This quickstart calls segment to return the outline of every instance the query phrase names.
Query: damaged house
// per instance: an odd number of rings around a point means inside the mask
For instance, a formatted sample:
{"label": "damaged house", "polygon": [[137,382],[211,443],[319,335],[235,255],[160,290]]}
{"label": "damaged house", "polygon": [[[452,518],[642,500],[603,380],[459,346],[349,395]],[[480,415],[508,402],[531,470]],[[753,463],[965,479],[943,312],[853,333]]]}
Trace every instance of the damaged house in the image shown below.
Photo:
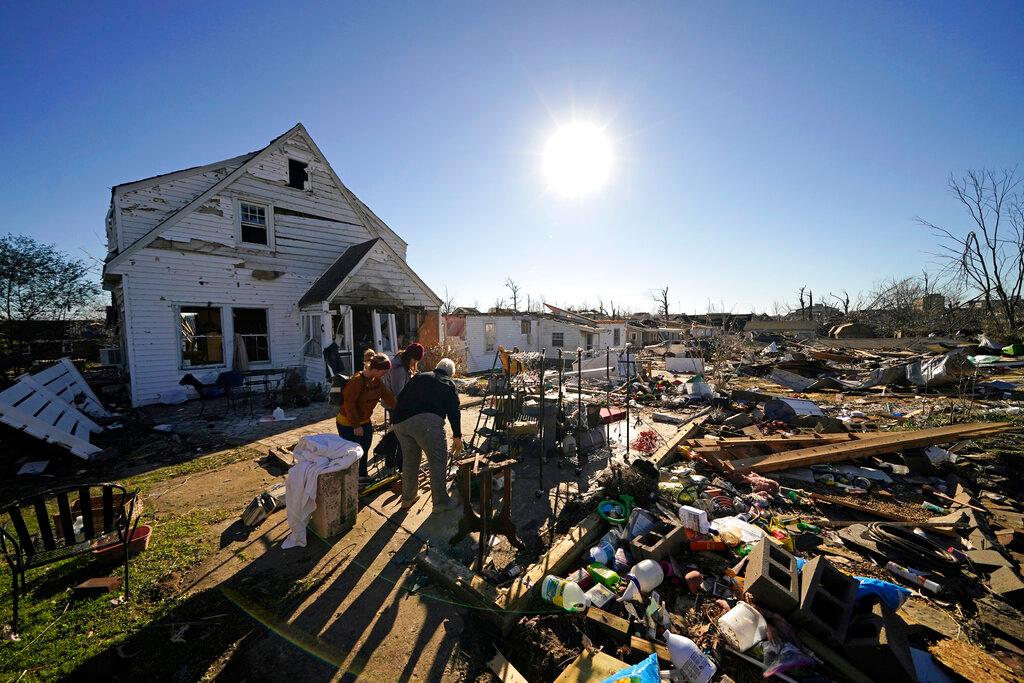
{"label": "damaged house", "polygon": [[302,368],[308,382],[323,382],[327,376],[326,356],[340,372],[350,373],[367,347],[390,353],[415,339],[427,345],[440,341],[440,300],[406,263],[407,244],[346,187],[300,123],[259,150],[230,159],[114,186],[106,222],[108,245],[103,281],[115,305],[122,364],[130,374],[133,405],[158,403],[161,393],[174,390],[185,373],[210,375],[233,369]]}

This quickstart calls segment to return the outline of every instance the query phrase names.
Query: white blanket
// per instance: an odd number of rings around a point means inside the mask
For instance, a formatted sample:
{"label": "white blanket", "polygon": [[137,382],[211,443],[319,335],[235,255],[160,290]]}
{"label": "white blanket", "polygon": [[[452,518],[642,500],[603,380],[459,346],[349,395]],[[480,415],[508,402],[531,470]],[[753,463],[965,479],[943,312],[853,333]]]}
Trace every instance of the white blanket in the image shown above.
{"label": "white blanket", "polygon": [[309,519],[316,507],[317,479],[322,474],[348,468],[357,462],[364,454],[360,445],[329,433],[302,437],[292,451],[297,461],[289,470],[286,481],[286,507],[290,533],[282,545],[283,549],[306,545],[306,528]]}

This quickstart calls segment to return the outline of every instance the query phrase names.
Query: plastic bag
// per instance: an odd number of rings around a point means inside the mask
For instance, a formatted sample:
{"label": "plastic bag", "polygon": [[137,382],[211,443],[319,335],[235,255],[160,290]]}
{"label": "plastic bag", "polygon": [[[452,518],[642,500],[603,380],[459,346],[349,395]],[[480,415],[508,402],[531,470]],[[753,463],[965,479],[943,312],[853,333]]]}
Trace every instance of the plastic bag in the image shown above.
{"label": "plastic bag", "polygon": [[626,668],[602,680],[601,683],[659,683],[660,678],[657,655],[653,654],[638,664]]}
{"label": "plastic bag", "polygon": [[886,606],[895,611],[912,595],[911,591],[899,585],[880,579],[868,577],[853,577],[860,582],[855,599],[858,603],[866,597],[877,596]]}
{"label": "plastic bag", "polygon": [[806,667],[815,667],[815,661],[793,644],[786,642],[780,649],[776,649],[777,646],[769,641],[765,642],[765,656],[764,660],[766,667],[763,673],[765,679],[779,673],[784,673]]}

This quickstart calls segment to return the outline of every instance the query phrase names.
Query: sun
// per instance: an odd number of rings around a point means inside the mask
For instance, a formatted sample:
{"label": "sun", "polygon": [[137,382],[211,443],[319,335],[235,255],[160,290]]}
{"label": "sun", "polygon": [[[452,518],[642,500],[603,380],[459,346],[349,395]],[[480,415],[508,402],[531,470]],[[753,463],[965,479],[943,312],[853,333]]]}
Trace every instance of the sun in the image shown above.
{"label": "sun", "polygon": [[559,127],[547,141],[543,155],[543,171],[550,189],[568,197],[581,197],[601,188],[609,178],[614,158],[612,147],[603,129],[593,123],[585,121],[575,121]]}

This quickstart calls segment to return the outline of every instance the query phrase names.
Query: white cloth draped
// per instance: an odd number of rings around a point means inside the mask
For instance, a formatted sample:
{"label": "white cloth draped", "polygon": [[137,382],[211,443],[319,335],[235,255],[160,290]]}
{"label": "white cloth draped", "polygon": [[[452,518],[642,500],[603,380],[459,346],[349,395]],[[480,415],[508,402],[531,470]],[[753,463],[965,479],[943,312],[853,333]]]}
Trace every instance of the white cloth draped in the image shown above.
{"label": "white cloth draped", "polygon": [[286,507],[290,533],[283,543],[281,548],[305,547],[308,521],[316,507],[317,478],[322,474],[345,469],[357,463],[363,454],[361,446],[336,435],[321,434],[302,437],[292,451],[297,461],[289,470],[286,481]]}

